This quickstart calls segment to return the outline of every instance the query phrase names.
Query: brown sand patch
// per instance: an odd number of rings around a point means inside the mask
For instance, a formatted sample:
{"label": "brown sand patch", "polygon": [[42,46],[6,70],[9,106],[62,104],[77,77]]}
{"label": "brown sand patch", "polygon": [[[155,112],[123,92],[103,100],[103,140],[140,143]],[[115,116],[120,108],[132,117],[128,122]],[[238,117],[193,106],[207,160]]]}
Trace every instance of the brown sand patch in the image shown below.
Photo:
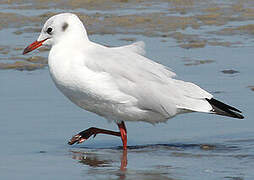
{"label": "brown sand patch", "polygon": [[225,74],[234,74],[239,73],[239,71],[231,69],[227,70],[222,70],[221,72]]}
{"label": "brown sand patch", "polygon": [[41,69],[41,68],[45,67],[45,64],[35,64],[29,63],[22,61],[17,61],[14,63],[0,63],[0,69],[13,69],[21,71],[27,70],[25,71],[32,71],[37,69]]}
{"label": "brown sand patch", "polygon": [[186,66],[193,66],[205,64],[209,64],[215,62],[214,60],[188,60],[188,63],[183,64]]}

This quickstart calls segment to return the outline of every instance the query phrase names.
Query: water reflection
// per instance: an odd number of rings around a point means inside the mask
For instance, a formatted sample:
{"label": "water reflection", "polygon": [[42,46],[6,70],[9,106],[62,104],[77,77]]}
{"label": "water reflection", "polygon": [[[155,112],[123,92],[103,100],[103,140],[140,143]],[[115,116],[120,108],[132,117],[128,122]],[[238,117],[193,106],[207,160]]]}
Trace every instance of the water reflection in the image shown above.
{"label": "water reflection", "polygon": [[[106,149],[100,149],[80,148],[74,148],[70,151],[72,159],[77,160],[80,164],[84,165],[82,176],[89,177],[96,177],[96,179],[115,179],[119,180],[132,179],[150,180],[154,179],[165,180],[174,180],[187,174],[192,174],[193,169],[187,171],[185,167],[187,166],[191,166],[202,174],[213,173],[219,173],[228,178],[231,173],[231,168],[234,169],[236,164],[248,160],[253,160],[253,155],[246,153],[237,142],[233,143],[214,144],[204,143],[190,143],[182,144],[184,143],[166,144],[153,144],[132,146],[128,146],[128,150],[124,151],[120,148],[114,147]],[[211,164],[222,163],[229,160],[232,165],[229,169],[222,171],[216,166],[211,166]],[[196,165],[205,162],[207,163],[201,168]],[[237,173],[241,173],[241,169],[239,169]],[[247,141],[248,145],[251,142]],[[245,168],[244,163],[242,168]],[[205,160],[209,159],[209,161]]]}
{"label": "water reflection", "polygon": [[[76,151],[72,151],[74,150],[70,151],[72,154],[72,158],[78,160],[79,160],[80,163],[93,167],[107,167],[114,162],[113,160],[101,159],[98,154],[88,152]],[[121,163],[120,170],[125,171],[127,166],[127,150],[123,150],[122,153],[120,160],[121,158]]]}
{"label": "water reflection", "polygon": [[85,153],[79,152],[74,152],[73,150],[72,154],[73,152],[72,158],[80,161],[78,162],[92,167],[106,167],[111,165],[109,164],[113,162],[109,160],[102,160],[97,157],[93,155],[88,155],[88,157]]}
{"label": "water reflection", "polygon": [[[114,167],[117,161],[118,163],[120,160],[120,165],[118,164],[116,168],[116,172],[114,169],[114,174],[120,179],[122,180],[126,178],[126,174],[125,173],[127,169],[127,150],[103,150],[100,152],[96,151],[98,150],[93,150],[97,152],[78,150],[79,151],[71,150],[72,159],[78,160],[79,162],[80,163],[88,166],[94,168],[98,168],[98,173],[101,173],[99,169],[99,168],[104,167]],[[92,172],[94,170],[93,168]],[[111,152],[114,151],[116,152]],[[120,159],[119,157],[120,154]]]}
{"label": "water reflection", "polygon": [[[122,150],[111,148],[113,149],[89,149],[83,148],[81,149],[73,150],[69,151],[71,152],[72,159],[78,160],[81,164],[87,165],[90,167],[112,167],[115,163],[120,161],[119,170],[124,173],[127,169],[128,160],[127,159],[127,154],[128,154],[127,150]],[[193,149],[197,148],[201,150],[216,150],[229,149],[231,147],[225,147],[220,145],[204,144],[151,144],[149,145],[128,146],[129,151],[136,153],[140,152],[141,153],[147,153],[153,151],[159,150],[163,150],[170,151],[172,156],[173,155],[177,153],[171,151],[175,151],[182,151],[181,152],[188,149]]]}
{"label": "water reflection", "polygon": [[[127,166],[128,162],[127,158],[128,156],[128,152],[135,156],[135,161],[138,161],[136,156],[140,156],[142,157],[147,155],[147,153],[151,152],[151,146],[129,146],[129,151],[125,150],[114,149],[84,149],[70,150],[72,159],[78,160],[78,162],[88,167],[89,168],[84,168],[83,176],[88,177],[96,177],[96,179],[111,179],[122,180],[129,179],[152,180],[156,179],[161,180],[175,180],[175,178],[168,177],[173,175],[171,173],[172,166],[162,166],[164,165],[156,166],[152,166],[146,170],[143,168],[140,169],[135,166],[128,169]],[[157,147],[160,149],[160,146]]]}

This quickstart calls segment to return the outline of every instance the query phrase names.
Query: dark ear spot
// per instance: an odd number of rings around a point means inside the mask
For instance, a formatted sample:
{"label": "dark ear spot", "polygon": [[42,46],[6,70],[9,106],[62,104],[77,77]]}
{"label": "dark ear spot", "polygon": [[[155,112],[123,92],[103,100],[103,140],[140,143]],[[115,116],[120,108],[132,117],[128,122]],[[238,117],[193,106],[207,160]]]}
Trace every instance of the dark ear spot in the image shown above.
{"label": "dark ear spot", "polygon": [[65,22],[62,27],[62,30],[65,31],[68,27],[68,23]]}

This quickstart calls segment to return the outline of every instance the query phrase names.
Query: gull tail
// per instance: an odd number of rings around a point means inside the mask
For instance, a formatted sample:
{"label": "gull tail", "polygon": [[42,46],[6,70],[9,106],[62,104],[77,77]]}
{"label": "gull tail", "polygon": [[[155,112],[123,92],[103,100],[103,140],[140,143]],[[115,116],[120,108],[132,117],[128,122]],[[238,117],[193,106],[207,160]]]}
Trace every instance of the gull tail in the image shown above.
{"label": "gull tail", "polygon": [[213,109],[212,112],[219,115],[227,116],[235,118],[242,119],[245,117],[240,114],[241,113],[242,113],[241,111],[233,107],[223,103],[213,98],[209,99],[205,99],[209,102]]}

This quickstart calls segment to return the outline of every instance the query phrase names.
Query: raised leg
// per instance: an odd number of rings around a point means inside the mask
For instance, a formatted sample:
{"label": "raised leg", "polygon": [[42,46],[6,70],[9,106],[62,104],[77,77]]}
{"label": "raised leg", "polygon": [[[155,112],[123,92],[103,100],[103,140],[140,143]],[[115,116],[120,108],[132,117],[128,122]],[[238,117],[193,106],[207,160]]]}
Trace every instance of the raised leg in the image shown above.
{"label": "raised leg", "polygon": [[70,145],[75,144],[73,143],[78,143],[78,144],[83,142],[89,138],[91,136],[95,137],[96,135],[100,133],[103,134],[107,134],[117,136],[121,136],[120,132],[118,132],[102,129],[97,128],[93,127],[90,128],[85,130],[72,137],[72,139],[67,143]]}
{"label": "raised leg", "polygon": [[68,143],[70,145],[75,144],[73,143],[78,143],[78,144],[83,142],[89,138],[91,136],[95,137],[96,135],[101,133],[102,134],[107,134],[116,136],[120,136],[122,140],[123,144],[123,149],[126,150],[127,148],[127,133],[126,128],[124,122],[120,122],[122,123],[117,123],[117,124],[119,128],[120,132],[118,132],[102,129],[97,128],[93,127],[90,128],[83,131],[72,137]]}

